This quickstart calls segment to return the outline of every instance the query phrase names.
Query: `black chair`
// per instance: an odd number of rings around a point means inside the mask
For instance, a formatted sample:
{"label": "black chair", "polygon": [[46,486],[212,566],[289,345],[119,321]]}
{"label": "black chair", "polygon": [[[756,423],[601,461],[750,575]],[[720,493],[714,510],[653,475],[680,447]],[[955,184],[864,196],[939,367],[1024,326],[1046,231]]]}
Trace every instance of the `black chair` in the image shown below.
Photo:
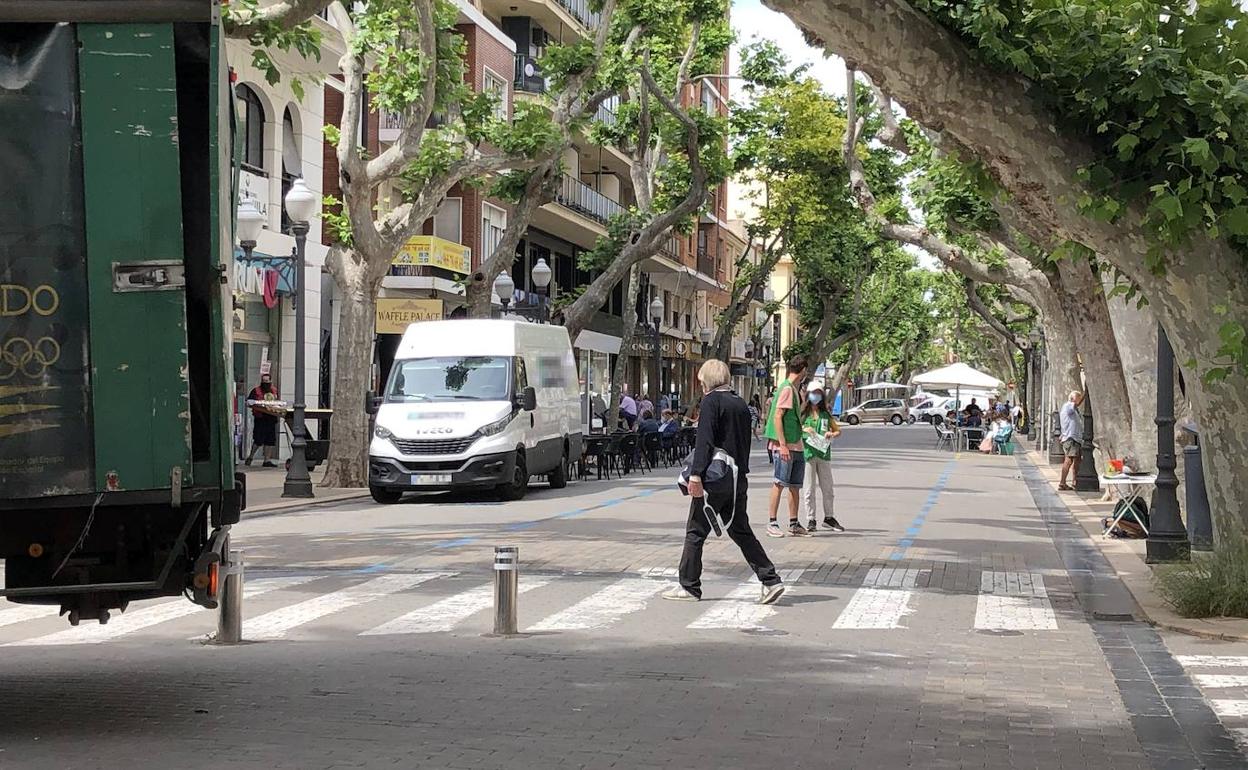
{"label": "black chair", "polygon": [[658,465],[662,452],[662,442],[660,434],[657,432],[641,434],[641,441],[642,457],[650,470],[652,470]]}
{"label": "black chair", "polygon": [[640,452],[640,443],[638,435],[634,433],[627,433],[620,436],[619,441],[619,458],[622,462],[622,468],[623,474],[629,473],[633,470],[634,466],[640,468],[641,453]]}
{"label": "black chair", "polygon": [[628,434],[613,434],[603,447],[598,457],[598,462],[600,466],[600,475],[604,470],[609,481],[613,468],[622,478],[625,461],[623,446],[623,441]]}

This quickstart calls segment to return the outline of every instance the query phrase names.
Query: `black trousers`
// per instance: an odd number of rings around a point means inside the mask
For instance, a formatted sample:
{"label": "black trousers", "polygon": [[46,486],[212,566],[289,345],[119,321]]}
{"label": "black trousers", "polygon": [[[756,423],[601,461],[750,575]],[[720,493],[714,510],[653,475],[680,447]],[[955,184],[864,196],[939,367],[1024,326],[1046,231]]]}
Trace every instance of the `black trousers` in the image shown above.
{"label": "black trousers", "polygon": [[[781,582],[772,563],[750,527],[747,514],[747,498],[748,482],[743,477],[737,484],[735,498],[726,501],[719,511],[722,520],[735,511],[735,517],[726,532],[736,544],[762,584],[773,585]],[[679,583],[691,593],[701,597],[702,554],[704,542],[710,533],[710,525],[702,511],[702,498],[693,498],[691,503],[684,546],[679,568]]]}

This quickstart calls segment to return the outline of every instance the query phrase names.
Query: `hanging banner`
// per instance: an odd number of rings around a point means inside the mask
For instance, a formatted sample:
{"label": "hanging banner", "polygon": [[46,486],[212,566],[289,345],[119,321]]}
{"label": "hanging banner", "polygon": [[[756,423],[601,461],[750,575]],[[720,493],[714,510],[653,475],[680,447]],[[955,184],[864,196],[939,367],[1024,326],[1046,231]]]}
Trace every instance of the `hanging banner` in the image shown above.
{"label": "hanging banner", "polygon": [[403,334],[411,323],[443,319],[443,300],[436,299],[379,298],[376,303],[376,313],[375,330],[377,334]]}
{"label": "hanging banner", "polygon": [[471,271],[471,248],[434,236],[422,236],[411,237],[391,263],[397,266],[432,266],[448,270],[463,275],[469,275]]}

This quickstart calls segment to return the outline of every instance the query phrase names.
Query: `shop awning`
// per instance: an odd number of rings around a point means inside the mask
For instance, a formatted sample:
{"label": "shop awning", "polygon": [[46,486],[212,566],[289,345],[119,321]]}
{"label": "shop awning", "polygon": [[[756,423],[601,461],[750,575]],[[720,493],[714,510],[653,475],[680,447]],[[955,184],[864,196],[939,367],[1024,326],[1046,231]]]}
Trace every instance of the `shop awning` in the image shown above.
{"label": "shop awning", "polygon": [[583,330],[575,340],[574,347],[581,350],[586,350],[611,354],[616,354],[620,352],[622,340],[618,337],[613,336],[590,330]]}

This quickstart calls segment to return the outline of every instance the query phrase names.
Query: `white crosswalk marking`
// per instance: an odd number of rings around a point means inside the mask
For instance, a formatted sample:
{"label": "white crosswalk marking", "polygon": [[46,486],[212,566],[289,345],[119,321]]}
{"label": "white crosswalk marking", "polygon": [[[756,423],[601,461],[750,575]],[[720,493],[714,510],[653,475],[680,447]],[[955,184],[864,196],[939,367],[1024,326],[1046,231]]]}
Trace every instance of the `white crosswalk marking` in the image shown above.
{"label": "white crosswalk marking", "polygon": [[1176,659],[1183,667],[1248,667],[1248,656],[1225,656],[1203,655],[1176,655]]}
{"label": "white crosswalk marking", "polygon": [[0,627],[11,625],[37,619],[56,616],[59,612],[59,606],[49,605],[12,605],[0,610]]}
{"label": "white crosswalk marking", "polygon": [[1211,699],[1210,704],[1216,715],[1220,717],[1248,717],[1248,700],[1240,699]]}
{"label": "white crosswalk marking", "polygon": [[[164,622],[198,613],[205,609],[184,599],[176,599],[136,609],[116,616],[106,625],[90,625],[71,628],[44,636],[12,642],[4,646],[29,646],[95,644],[106,642]],[[288,588],[315,580],[315,576],[292,576],[245,581],[244,597],[248,598],[277,590]]]}
{"label": "white crosswalk marking", "polygon": [[775,605],[762,605],[758,604],[761,591],[759,582],[751,581],[739,586],[723,598],[715,601],[714,606],[688,625],[688,629],[712,629],[729,628],[742,629],[765,628],[762,622],[776,613]]}
{"label": "white crosswalk marking", "polygon": [[1196,683],[1204,687],[1217,688],[1240,687],[1248,687],[1248,675],[1193,674],[1193,677]]}
{"label": "white crosswalk marking", "polygon": [[[450,631],[461,622],[473,615],[489,608],[493,604],[494,588],[492,582],[457,594],[406,614],[374,628],[362,632],[360,636],[445,632]],[[544,586],[551,581],[546,578],[525,577],[519,584],[518,591],[524,593]]]}
{"label": "white crosswalk marking", "polygon": [[863,587],[888,588],[899,588],[908,589],[916,587],[919,578],[926,570],[894,568],[886,567],[876,567],[869,570],[867,575],[863,582]]}
{"label": "white crosswalk marking", "polygon": [[1047,597],[1042,575],[1038,573],[985,570],[981,575],[981,592],[978,597],[974,628],[978,630],[1057,630],[1056,617]]}
{"label": "white crosswalk marking", "polygon": [[840,614],[833,625],[833,629],[851,630],[872,629],[891,629],[904,627],[900,623],[904,616],[913,612],[909,607],[912,591],[883,588],[864,587],[857,590],[846,607]]}
{"label": "white crosswalk marking", "polygon": [[610,625],[625,615],[643,610],[647,600],[662,590],[666,584],[662,581],[639,578],[626,578],[610,585],[564,610],[549,616],[529,629],[531,631],[584,630],[604,627]]}
{"label": "white crosswalk marking", "polygon": [[250,640],[268,640],[281,639],[291,630],[325,616],[405,590],[437,578],[450,576],[455,573],[426,572],[420,573],[383,575],[374,579],[273,611],[244,622],[244,637]]}

